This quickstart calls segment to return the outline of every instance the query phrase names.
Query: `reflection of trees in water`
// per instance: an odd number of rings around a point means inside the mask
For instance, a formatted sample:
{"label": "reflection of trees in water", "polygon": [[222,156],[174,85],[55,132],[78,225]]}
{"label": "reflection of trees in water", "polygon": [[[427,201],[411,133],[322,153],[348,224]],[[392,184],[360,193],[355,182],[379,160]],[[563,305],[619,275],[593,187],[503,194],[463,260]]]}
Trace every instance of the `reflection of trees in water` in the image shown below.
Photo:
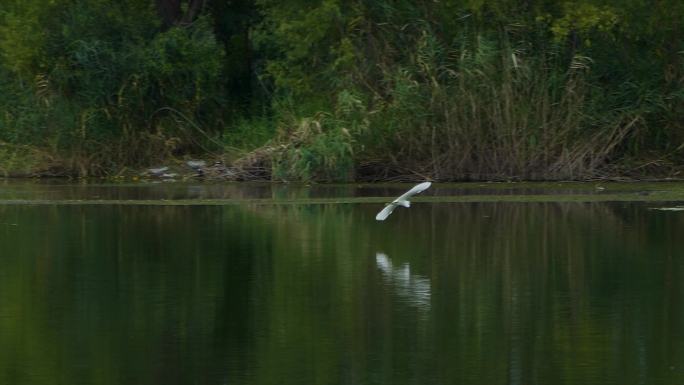
{"label": "reflection of trees in water", "polygon": [[[617,203],[493,203],[484,204],[422,204],[379,227],[370,220],[377,209],[371,205],[258,206],[253,210],[274,226],[274,249],[288,249],[274,261],[272,294],[273,323],[266,330],[286,330],[281,346],[261,339],[261,366],[276,368],[270,375],[260,377],[265,383],[300,366],[296,363],[310,355],[320,357],[330,376],[340,376],[336,362],[346,362],[346,371],[352,377],[379,370],[392,382],[401,383],[420,375],[465,381],[527,383],[532,378],[550,378],[569,383],[594,379],[600,381],[615,378],[625,381],[636,376],[655,376],[659,366],[642,362],[681,362],[676,343],[670,337],[679,331],[682,312],[678,301],[682,285],[673,280],[683,265],[676,260],[677,231],[684,224],[679,216],[659,217],[637,205]],[[394,267],[410,264],[411,270],[431,280],[431,329],[423,334],[409,311],[384,300],[371,272],[364,268],[365,259],[353,256],[372,255],[372,249],[382,248],[392,255]],[[331,352],[321,346],[346,346],[339,329],[320,325],[341,326],[343,335],[356,336],[346,352]],[[331,281],[314,288],[305,285],[308,276],[329,276]],[[284,363],[281,354],[285,345],[301,347]],[[288,301],[288,296],[320,299],[319,303]],[[300,334],[301,325],[316,325],[308,338]],[[669,276],[665,286],[652,280]],[[340,288],[344,302],[330,288]],[[379,367],[368,366],[377,359],[384,363]],[[653,258],[664,259],[663,263],[651,263]],[[320,309],[321,303],[329,303],[331,308]],[[407,328],[415,328],[416,334],[406,333]],[[662,328],[654,323],[664,321]]]}
{"label": "reflection of trees in water", "polygon": [[[211,383],[222,370],[239,370],[246,360],[247,341],[252,327],[249,306],[254,261],[249,256],[267,246],[259,242],[258,235],[268,238],[267,227],[261,228],[234,207],[22,207],[0,207],[0,216],[14,218],[18,225],[13,233],[6,233],[0,226],[0,264],[0,316],[0,339],[0,382],[5,383],[108,383]],[[244,224],[238,235],[234,223]]]}
{"label": "reflection of trees in water", "polygon": [[[538,372],[569,381],[611,375],[626,379],[632,374],[624,367],[635,368],[646,351],[651,361],[670,360],[659,348],[682,326],[673,324],[663,330],[652,322],[673,313],[681,320],[680,305],[667,309],[653,304],[671,302],[680,295],[658,283],[658,277],[676,274],[682,265],[663,267],[670,254],[661,248],[678,244],[675,231],[682,228],[682,219],[656,217],[638,205],[622,204],[578,203],[452,205],[453,210],[447,211],[444,205],[434,205],[430,213],[424,213],[423,223],[416,222],[407,232],[415,232],[427,227],[431,229],[430,247],[433,252],[433,309],[445,309],[442,315],[435,314],[439,335],[450,335],[453,339],[439,341],[445,357],[459,356],[494,362],[508,362],[509,382],[526,382]],[[453,370],[452,375],[474,376],[472,361],[465,360],[463,366]],[[648,349],[634,349],[635,334],[646,334]],[[666,220],[669,231],[655,232],[648,228]],[[449,333],[455,324],[445,321],[457,319],[458,333]],[[661,308],[661,315],[647,314]],[[489,344],[480,342],[498,340],[502,343]],[[599,365],[606,357],[615,360]],[[441,296],[438,292],[449,292],[450,296]]]}
{"label": "reflection of trees in water", "polygon": [[[210,383],[221,377],[231,383],[272,383],[291,378],[299,382],[402,383],[414,382],[475,383],[530,383],[537,379],[556,379],[558,383],[634,382],[636,378],[681,380],[681,372],[668,369],[684,361],[684,347],[676,335],[681,332],[682,244],[677,230],[684,228],[682,214],[644,210],[641,205],[616,203],[529,203],[419,204],[379,225],[372,219],[381,204],[257,205],[218,207],[0,207],[0,217],[19,226],[0,228],[0,374],[0,382],[20,383],[27,374],[15,370],[30,364],[35,378],[60,378],[77,384],[81,378],[117,382]],[[392,261],[373,258],[378,249],[386,251]]]}

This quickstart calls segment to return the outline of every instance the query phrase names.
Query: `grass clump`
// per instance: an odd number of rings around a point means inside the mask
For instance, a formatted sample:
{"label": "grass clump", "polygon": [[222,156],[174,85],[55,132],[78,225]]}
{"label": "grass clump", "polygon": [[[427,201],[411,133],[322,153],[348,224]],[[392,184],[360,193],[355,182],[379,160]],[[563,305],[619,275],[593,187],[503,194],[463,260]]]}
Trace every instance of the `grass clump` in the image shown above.
{"label": "grass clump", "polygon": [[354,177],[354,165],[352,139],[348,130],[338,126],[330,116],[321,115],[314,118],[303,119],[297,123],[281,130],[279,141],[282,143],[272,157],[273,179],[278,180],[293,180],[308,181],[313,180],[333,182],[338,181],[351,181]]}

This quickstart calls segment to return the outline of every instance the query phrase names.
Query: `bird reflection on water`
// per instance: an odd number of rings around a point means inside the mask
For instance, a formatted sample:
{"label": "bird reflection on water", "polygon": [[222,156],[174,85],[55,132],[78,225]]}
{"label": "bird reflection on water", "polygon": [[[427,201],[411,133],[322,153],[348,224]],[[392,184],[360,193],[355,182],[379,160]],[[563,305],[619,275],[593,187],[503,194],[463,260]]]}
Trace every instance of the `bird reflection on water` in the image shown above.
{"label": "bird reflection on water", "polygon": [[405,301],[412,305],[424,310],[429,310],[431,303],[431,285],[429,279],[416,274],[411,273],[409,264],[405,263],[400,266],[394,266],[389,257],[385,253],[378,252],[376,255],[376,264],[381,271],[386,282],[394,287],[398,296]]}

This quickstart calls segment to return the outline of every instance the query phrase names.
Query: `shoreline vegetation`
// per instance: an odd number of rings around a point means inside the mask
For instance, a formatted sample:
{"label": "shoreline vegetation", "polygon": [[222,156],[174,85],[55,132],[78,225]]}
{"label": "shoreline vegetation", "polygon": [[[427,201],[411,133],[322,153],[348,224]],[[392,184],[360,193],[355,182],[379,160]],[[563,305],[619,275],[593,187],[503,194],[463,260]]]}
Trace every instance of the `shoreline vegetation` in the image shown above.
{"label": "shoreline vegetation", "polygon": [[[170,184],[148,179],[131,182],[114,181],[110,182],[83,180],[79,184],[66,183],[61,179],[42,179],[38,181],[15,179],[0,180],[4,187],[0,196],[0,206],[20,205],[39,206],[48,205],[71,206],[176,206],[277,205],[384,204],[398,193],[406,190],[407,183],[329,183],[323,184],[255,182],[225,184],[175,183]],[[414,197],[412,201],[426,203],[558,203],[640,202],[655,210],[670,211],[684,211],[684,181],[663,182],[464,182],[435,184],[426,195]]]}
{"label": "shoreline vegetation", "polygon": [[[653,3],[636,0],[577,0],[564,2],[495,0],[474,1],[344,0],[291,1],[259,0],[3,0],[0,15],[0,177],[70,177],[136,180],[155,167],[166,166],[180,178],[322,182],[376,181],[645,180],[681,178],[684,165],[684,2],[665,0]],[[199,158],[207,165],[200,173],[187,163]]]}

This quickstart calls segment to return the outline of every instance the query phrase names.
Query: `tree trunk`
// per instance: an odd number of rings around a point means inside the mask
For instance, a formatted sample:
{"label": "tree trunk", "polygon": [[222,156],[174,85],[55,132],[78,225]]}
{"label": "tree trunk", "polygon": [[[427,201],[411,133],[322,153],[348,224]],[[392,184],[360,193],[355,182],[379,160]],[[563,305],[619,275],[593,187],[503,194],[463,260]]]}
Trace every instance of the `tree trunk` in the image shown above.
{"label": "tree trunk", "polygon": [[188,7],[187,5],[187,10],[183,16],[180,23],[182,25],[188,25],[192,23],[199,15],[205,6],[206,0],[189,0]]}
{"label": "tree trunk", "polygon": [[167,29],[176,24],[181,17],[181,0],[155,0],[157,11],[162,22],[163,29]]}
{"label": "tree trunk", "polygon": [[[167,29],[173,26],[184,25],[190,25],[199,15],[205,6],[208,0],[155,0],[158,15],[161,19],[163,29]],[[188,2],[185,8],[185,12],[183,12],[183,3]]]}

